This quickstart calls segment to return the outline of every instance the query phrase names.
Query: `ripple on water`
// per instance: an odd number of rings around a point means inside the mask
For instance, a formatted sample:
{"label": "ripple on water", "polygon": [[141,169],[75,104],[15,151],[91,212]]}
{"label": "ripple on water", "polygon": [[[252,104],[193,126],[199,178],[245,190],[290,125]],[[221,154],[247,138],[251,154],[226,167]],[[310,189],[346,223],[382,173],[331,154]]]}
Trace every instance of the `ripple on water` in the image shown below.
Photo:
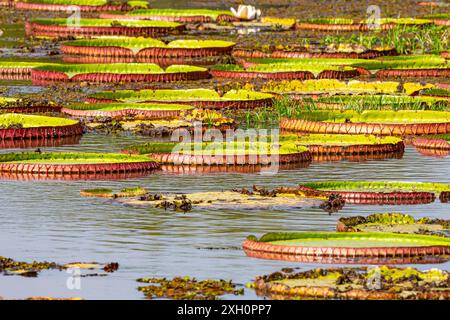
{"label": "ripple on water", "polygon": [[[66,289],[65,284],[68,275],[64,273],[46,273],[36,280],[30,280],[17,277],[0,277],[0,295],[6,297],[22,297],[34,295],[79,296],[86,298],[142,298],[134,281],[137,277],[189,275],[199,278],[222,278],[245,284],[258,275],[272,272],[283,267],[299,267],[304,270],[318,265],[260,260],[246,257],[242,250],[237,250],[245,237],[251,234],[259,235],[273,231],[333,231],[337,219],[342,216],[363,215],[379,212],[403,212],[419,217],[429,216],[449,219],[449,206],[438,202],[428,205],[398,206],[348,206],[337,214],[330,215],[318,209],[304,208],[270,211],[218,209],[210,210],[196,209],[186,214],[150,208],[135,208],[114,203],[109,200],[79,197],[79,191],[84,188],[111,187],[117,189],[139,185],[156,192],[186,192],[226,190],[237,187],[250,187],[254,184],[266,186],[270,188],[281,185],[293,186],[301,182],[331,180],[367,180],[430,181],[450,183],[450,158],[433,158],[420,156],[414,149],[408,148],[403,158],[382,161],[314,163],[308,168],[280,172],[275,176],[257,174],[182,175],[160,173],[138,179],[119,181],[41,181],[25,182],[0,180],[0,240],[2,244],[1,255],[24,260],[46,260],[64,262],[80,261],[119,262],[121,266],[120,271],[109,276],[107,281],[97,278],[83,278],[81,291],[75,293]],[[126,144],[149,141],[145,138],[85,135],[78,146],[67,146],[44,149],[60,151],[117,152]],[[254,298],[254,293],[248,290],[245,298]],[[449,269],[450,263],[438,266]],[[1,150],[2,153],[21,150]],[[430,268],[426,265],[419,268]]]}

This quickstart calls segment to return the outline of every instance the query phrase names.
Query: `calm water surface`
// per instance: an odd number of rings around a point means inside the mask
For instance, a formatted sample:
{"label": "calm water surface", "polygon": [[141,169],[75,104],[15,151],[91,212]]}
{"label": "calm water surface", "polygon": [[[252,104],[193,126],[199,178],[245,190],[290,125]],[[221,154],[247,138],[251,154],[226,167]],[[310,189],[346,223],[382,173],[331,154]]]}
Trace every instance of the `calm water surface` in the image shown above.
{"label": "calm water surface", "polygon": [[[403,158],[383,161],[313,163],[310,167],[296,170],[282,171],[275,176],[256,174],[216,174],[196,176],[160,173],[137,179],[118,181],[77,182],[73,181],[10,181],[0,180],[0,255],[26,261],[45,260],[63,263],[78,261],[120,262],[120,270],[106,277],[94,277],[82,278],[81,290],[68,290],[66,284],[69,273],[51,271],[41,273],[38,278],[0,277],[0,296],[7,298],[21,298],[32,296],[81,297],[87,299],[138,299],[144,297],[135,288],[139,285],[134,281],[140,277],[151,277],[195,276],[200,279],[209,278],[231,279],[239,284],[245,285],[256,276],[275,271],[283,267],[313,268],[318,265],[260,260],[246,257],[243,251],[238,248],[248,234],[260,235],[272,231],[333,231],[337,220],[340,216],[361,215],[384,212],[403,212],[419,217],[450,218],[449,206],[438,202],[428,205],[400,206],[347,206],[337,214],[329,215],[317,209],[303,208],[288,211],[256,210],[212,210],[196,209],[186,214],[149,208],[135,208],[121,205],[104,199],[83,198],[78,195],[81,188],[112,187],[116,189],[134,186],[143,186],[154,192],[186,192],[226,190],[237,187],[250,187],[255,184],[271,187],[282,185],[294,186],[300,182],[331,179],[344,180],[378,180],[450,182],[450,158],[423,157],[412,148],[408,148]],[[146,138],[87,135],[82,138],[80,145],[51,148],[44,150],[106,152],[119,151],[124,145],[135,142],[146,141]],[[256,298],[252,290],[246,290],[245,298]],[[439,268],[450,269],[450,263],[444,263]],[[430,268],[430,265],[422,265],[418,268]]]}

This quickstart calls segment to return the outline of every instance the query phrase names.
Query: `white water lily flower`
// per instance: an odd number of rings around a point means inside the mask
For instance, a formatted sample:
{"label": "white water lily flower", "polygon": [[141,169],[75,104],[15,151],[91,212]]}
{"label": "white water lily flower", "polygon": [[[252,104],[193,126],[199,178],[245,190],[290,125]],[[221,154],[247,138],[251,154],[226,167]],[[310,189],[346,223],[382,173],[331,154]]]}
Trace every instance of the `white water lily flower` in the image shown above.
{"label": "white water lily flower", "polygon": [[238,9],[230,8],[231,11],[234,16],[240,18],[240,19],[251,20],[259,19],[261,16],[261,10],[257,9],[253,6],[249,5],[239,5]]}

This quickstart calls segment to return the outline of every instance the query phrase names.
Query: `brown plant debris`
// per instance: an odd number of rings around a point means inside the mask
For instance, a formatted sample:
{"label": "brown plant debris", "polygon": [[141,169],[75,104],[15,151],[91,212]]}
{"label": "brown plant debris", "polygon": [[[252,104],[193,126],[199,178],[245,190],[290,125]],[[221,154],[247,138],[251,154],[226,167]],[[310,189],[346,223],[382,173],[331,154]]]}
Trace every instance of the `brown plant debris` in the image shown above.
{"label": "brown plant debris", "polygon": [[220,280],[208,280],[198,281],[197,279],[188,277],[176,277],[170,280],[163,278],[142,278],[137,280],[138,282],[148,284],[150,285],[138,287],[139,291],[143,292],[148,299],[161,298],[179,300],[214,300],[226,294],[239,295],[243,295],[245,289],[238,289],[236,285],[230,281]]}

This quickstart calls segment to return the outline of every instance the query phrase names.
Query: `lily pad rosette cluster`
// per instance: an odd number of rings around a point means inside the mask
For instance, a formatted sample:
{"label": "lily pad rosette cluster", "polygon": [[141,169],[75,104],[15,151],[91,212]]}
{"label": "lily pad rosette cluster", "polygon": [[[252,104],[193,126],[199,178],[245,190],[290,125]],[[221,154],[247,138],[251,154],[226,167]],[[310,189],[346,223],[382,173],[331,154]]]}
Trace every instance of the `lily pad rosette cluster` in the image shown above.
{"label": "lily pad rosette cluster", "polygon": [[222,22],[226,22],[239,21],[239,19],[233,16],[231,12],[227,11],[203,9],[172,9],[139,9],[123,14],[114,12],[102,13],[99,17],[104,19],[127,20],[140,20],[165,21],[187,23],[199,23]]}
{"label": "lily pad rosette cluster", "polygon": [[73,120],[61,118],[42,116],[15,114],[7,113],[5,114],[0,114],[0,140],[15,140],[38,139],[58,138],[81,135],[83,130],[79,122]]}
{"label": "lily pad rosette cluster", "polygon": [[92,12],[115,11],[128,11],[134,9],[136,6],[145,8],[149,4],[145,1],[129,1],[128,3],[109,1],[111,0],[16,0],[13,4],[15,8],[20,10],[41,11],[62,11],[66,12],[75,6],[82,12]]}
{"label": "lily pad rosette cluster", "polygon": [[398,204],[404,205],[411,204],[423,204],[432,202],[442,193],[446,193],[450,191],[450,185],[446,184],[418,182],[389,182],[383,181],[379,182],[373,181],[326,181],[322,182],[317,182],[303,183],[300,187],[305,190],[320,191],[329,194],[337,194],[344,198],[347,203],[360,204],[389,204],[393,205]]}
{"label": "lily pad rosette cluster", "polygon": [[77,65],[48,65],[34,68],[32,71],[32,79],[33,83],[43,85],[55,82],[87,82],[106,83],[129,82],[161,82],[182,81],[204,79],[210,77],[207,69],[199,67],[183,65],[173,65],[164,69],[155,64],[100,64],[96,65],[90,64],[81,64]]}
{"label": "lily pad rosette cluster", "polygon": [[143,38],[129,38],[118,37],[114,38],[104,38],[85,40],[78,40],[62,43],[61,50],[64,55],[80,57],[109,57],[131,59],[143,63],[149,62],[156,58],[193,58],[217,56],[230,54],[235,43],[231,42],[216,40],[177,40],[166,43],[157,39]]}
{"label": "lily pad rosette cluster", "polygon": [[58,18],[52,19],[37,18],[28,20],[25,25],[25,32],[28,37],[45,38],[62,38],[85,37],[114,36],[147,37],[163,36],[174,33],[179,33],[183,31],[186,26],[174,22],[152,21],[119,21],[104,19],[84,18],[80,19],[77,25],[72,25],[68,24],[67,19]]}
{"label": "lily pad rosette cluster", "polygon": [[450,112],[438,111],[414,111],[410,110],[398,111],[385,111],[367,110],[360,113],[352,110],[338,111],[330,111],[322,110],[320,111],[299,112],[296,116],[297,119],[282,119],[280,123],[280,127],[285,130],[291,131],[313,133],[342,134],[368,134],[397,136],[414,135],[424,135],[450,133]]}
{"label": "lily pad rosette cluster", "polygon": [[268,106],[272,105],[274,96],[270,94],[244,90],[232,90],[220,95],[217,91],[208,89],[189,89],[185,90],[122,90],[101,92],[93,94],[88,97],[87,102],[92,103],[115,103],[119,102],[128,103],[150,103],[185,104],[200,108],[219,109],[227,108],[234,109],[248,109]]}
{"label": "lily pad rosette cluster", "polygon": [[149,143],[135,146],[131,146],[123,151],[124,153],[137,154],[146,154],[164,164],[177,165],[196,165],[200,166],[205,165],[229,165],[233,166],[238,165],[268,165],[278,163],[282,164],[310,162],[312,158],[311,154],[307,148],[293,144],[287,143],[279,145],[275,145],[269,142],[206,142],[182,143]]}
{"label": "lily pad rosette cluster", "polygon": [[450,253],[450,239],[437,236],[403,234],[378,232],[370,233],[366,232],[350,233],[308,232],[300,232],[296,233],[267,233],[259,239],[251,235],[243,243],[244,252],[249,256],[262,259],[294,261],[299,262],[340,263],[379,264],[401,264],[439,262],[447,261]]}
{"label": "lily pad rosette cluster", "polygon": [[133,173],[143,175],[160,168],[159,163],[154,160],[144,156],[135,156],[119,154],[79,153],[12,153],[0,155],[0,177],[4,178],[15,177],[25,177],[29,175],[35,176],[39,178],[50,178],[68,177],[71,179],[86,179],[114,175],[129,174]]}
{"label": "lily pad rosette cluster", "polygon": [[412,268],[402,268],[386,266],[372,268],[363,267],[357,268],[322,268],[299,272],[295,272],[291,269],[286,269],[268,275],[257,277],[253,284],[257,294],[272,299],[286,300],[291,299],[325,299],[368,300],[450,300],[449,276],[449,272],[436,269],[422,271]]}

